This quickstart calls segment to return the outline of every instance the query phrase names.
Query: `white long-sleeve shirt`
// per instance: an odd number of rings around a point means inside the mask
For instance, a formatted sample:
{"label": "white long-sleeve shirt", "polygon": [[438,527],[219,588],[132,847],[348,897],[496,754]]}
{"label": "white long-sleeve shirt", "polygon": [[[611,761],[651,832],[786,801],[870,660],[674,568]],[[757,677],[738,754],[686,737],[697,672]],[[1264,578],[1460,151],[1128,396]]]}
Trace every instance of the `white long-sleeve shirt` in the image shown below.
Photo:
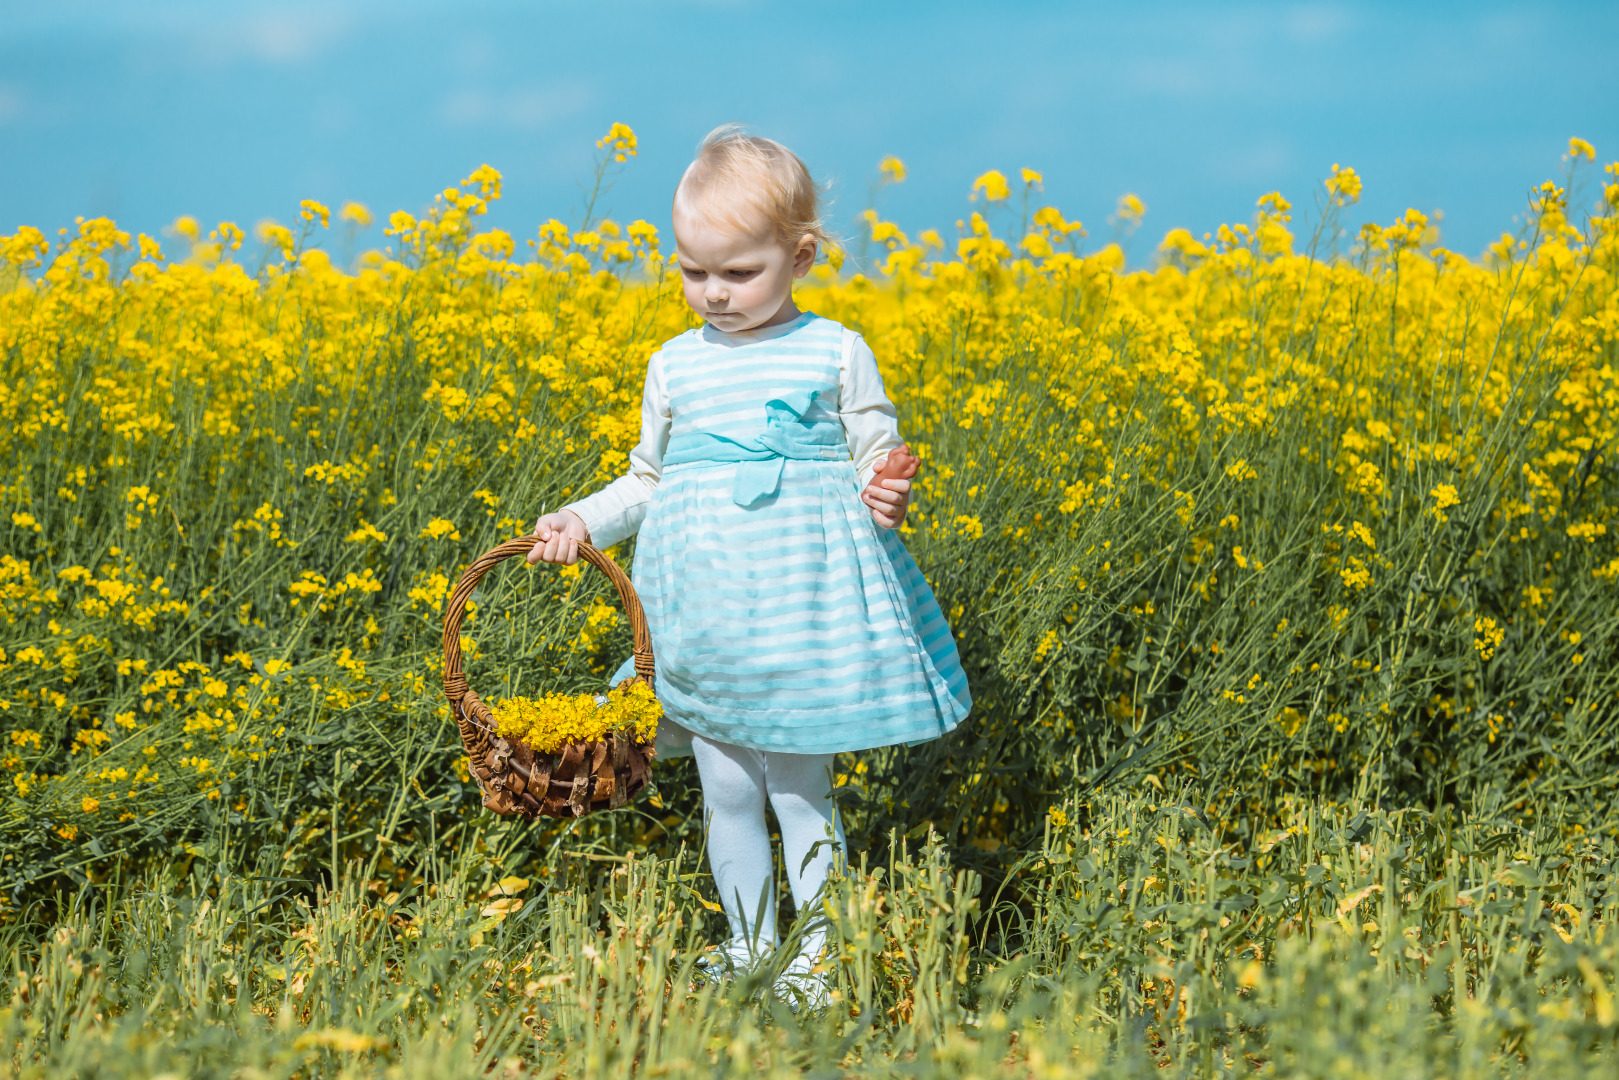
{"label": "white long-sleeve shirt", "polygon": [[[630,453],[627,472],[597,492],[567,505],[584,522],[594,545],[604,550],[638,532],[661,476],[671,421],[670,401],[666,391],[661,350],[650,358],[644,387],[640,440]],[[859,334],[845,327],[843,331],[837,409],[862,488],[866,485],[890,450],[904,444],[898,433],[897,414],[884,389],[873,352]]]}

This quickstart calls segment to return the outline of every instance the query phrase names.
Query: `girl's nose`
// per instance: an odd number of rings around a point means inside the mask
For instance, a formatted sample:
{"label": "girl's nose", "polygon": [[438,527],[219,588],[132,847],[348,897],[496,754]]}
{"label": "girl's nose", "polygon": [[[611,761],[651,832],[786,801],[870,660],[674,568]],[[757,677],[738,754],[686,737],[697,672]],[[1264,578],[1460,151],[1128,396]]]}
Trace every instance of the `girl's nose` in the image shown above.
{"label": "girl's nose", "polygon": [[723,303],[728,299],[728,291],[721,282],[711,276],[705,291],[705,298],[710,304]]}

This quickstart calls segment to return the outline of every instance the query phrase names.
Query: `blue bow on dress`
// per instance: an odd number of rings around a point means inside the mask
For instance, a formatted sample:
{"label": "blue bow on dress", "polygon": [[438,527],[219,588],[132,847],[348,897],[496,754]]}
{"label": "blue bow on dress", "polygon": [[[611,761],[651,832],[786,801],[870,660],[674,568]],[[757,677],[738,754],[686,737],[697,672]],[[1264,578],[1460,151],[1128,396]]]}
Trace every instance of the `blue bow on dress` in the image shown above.
{"label": "blue bow on dress", "polygon": [[666,465],[696,462],[738,462],[733,489],[733,502],[745,509],[778,492],[785,460],[833,460],[848,459],[847,438],[841,423],[834,420],[804,420],[804,416],[819,395],[820,391],[801,391],[766,402],[766,428],[751,440],[743,441],[704,432],[671,436],[662,459]]}

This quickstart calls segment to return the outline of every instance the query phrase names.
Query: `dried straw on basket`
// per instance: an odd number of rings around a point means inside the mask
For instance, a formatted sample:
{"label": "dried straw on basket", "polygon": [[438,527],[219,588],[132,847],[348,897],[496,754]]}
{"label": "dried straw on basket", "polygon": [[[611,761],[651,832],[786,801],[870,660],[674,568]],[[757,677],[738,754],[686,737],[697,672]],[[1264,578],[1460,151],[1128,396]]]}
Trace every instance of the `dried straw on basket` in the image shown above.
{"label": "dried straw on basket", "polygon": [[[621,807],[648,783],[653,749],[621,731],[601,740],[568,743],[560,752],[541,755],[522,743],[497,736],[492,712],[464,677],[460,640],[467,601],[485,574],[504,559],[527,553],[539,539],[533,535],[511,539],[476,559],[464,572],[450,598],[445,613],[443,644],[445,659],[444,687],[474,774],[483,792],[483,805],[497,814],[572,818],[595,810]],[[619,685],[626,686],[636,679],[653,686],[654,664],[650,638],[641,603],[626,573],[609,557],[588,543],[579,543],[579,557],[607,575],[617,589],[634,635],[634,675]]]}

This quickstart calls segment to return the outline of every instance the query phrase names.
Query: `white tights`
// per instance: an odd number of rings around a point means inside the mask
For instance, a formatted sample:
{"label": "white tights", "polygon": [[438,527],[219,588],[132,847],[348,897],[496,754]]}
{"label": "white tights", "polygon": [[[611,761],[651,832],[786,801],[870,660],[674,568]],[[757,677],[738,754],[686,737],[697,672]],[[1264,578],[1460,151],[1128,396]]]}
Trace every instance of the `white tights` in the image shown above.
{"label": "white tights", "polygon": [[[762,751],[721,743],[694,734],[692,748],[700,776],[708,835],[707,846],[711,869],[730,926],[732,954],[756,955],[775,946],[775,902],[772,850],[764,815],[767,796],[779,824],[792,899],[801,908],[815,897],[835,862],[833,843],[842,853],[844,838],[830,795],[833,754],[809,755]],[[810,959],[822,949],[824,933],[807,934],[800,951]],[[817,842],[822,844],[805,863]]]}

